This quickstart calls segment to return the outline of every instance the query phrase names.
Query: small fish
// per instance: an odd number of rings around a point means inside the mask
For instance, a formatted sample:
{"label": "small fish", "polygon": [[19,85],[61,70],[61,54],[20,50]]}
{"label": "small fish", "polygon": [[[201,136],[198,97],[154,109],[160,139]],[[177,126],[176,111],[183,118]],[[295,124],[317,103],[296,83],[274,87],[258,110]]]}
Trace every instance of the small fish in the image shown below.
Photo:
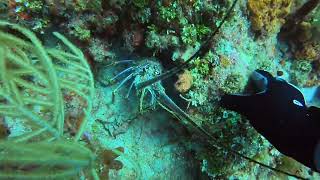
{"label": "small fish", "polygon": [[[293,158],[313,170],[320,172],[320,109],[314,106],[307,106],[303,94],[298,88],[291,84],[280,78],[274,77],[269,73],[261,70],[256,70],[251,77],[251,81],[255,86],[256,92],[252,94],[241,95],[239,94],[229,94],[222,96],[220,103],[223,107],[237,112],[247,117],[252,126],[283,154]],[[314,95],[310,97],[320,97],[318,96]],[[311,91],[314,93],[320,91]]]}

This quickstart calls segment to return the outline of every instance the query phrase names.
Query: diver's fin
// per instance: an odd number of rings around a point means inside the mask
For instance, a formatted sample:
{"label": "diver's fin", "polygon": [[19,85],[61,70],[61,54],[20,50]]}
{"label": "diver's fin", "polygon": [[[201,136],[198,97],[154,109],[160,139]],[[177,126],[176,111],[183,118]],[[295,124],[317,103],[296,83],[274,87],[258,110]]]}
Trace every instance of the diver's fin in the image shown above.
{"label": "diver's fin", "polygon": [[308,108],[308,110],[312,120],[315,120],[320,127],[320,108],[313,106],[312,106]]}
{"label": "diver's fin", "polygon": [[252,96],[241,95],[227,94],[222,96],[220,101],[219,103],[222,107],[238,112],[242,112],[243,115],[246,115],[247,112],[252,110],[251,105],[257,103],[252,102],[253,99]]}
{"label": "diver's fin", "polygon": [[266,78],[267,78],[267,81],[270,82],[274,80],[274,77],[272,76],[273,75],[268,72],[263,70],[256,70],[254,71],[260,74]]}

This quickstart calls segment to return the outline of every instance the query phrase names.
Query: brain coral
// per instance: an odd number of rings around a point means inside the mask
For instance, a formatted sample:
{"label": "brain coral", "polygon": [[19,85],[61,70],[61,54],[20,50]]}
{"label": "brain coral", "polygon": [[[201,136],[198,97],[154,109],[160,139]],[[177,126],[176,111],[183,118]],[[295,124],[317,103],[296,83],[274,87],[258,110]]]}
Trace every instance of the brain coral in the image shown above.
{"label": "brain coral", "polygon": [[292,3],[292,0],[248,0],[248,8],[250,12],[250,18],[252,25],[252,29],[255,31],[260,32],[267,35],[279,31],[280,25],[284,23],[284,19],[290,12],[291,7]]}

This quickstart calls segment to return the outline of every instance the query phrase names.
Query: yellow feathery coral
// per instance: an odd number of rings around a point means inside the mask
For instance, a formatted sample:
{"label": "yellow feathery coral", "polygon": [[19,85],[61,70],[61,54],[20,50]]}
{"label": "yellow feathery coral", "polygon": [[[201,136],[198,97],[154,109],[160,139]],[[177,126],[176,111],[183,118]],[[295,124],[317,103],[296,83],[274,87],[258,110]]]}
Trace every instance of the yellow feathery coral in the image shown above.
{"label": "yellow feathery coral", "polygon": [[[89,170],[93,179],[99,179],[95,169],[95,163],[96,155],[88,148],[78,142],[82,136],[87,125],[87,120],[92,107],[92,101],[94,93],[93,75],[83,53],[70,42],[65,37],[58,33],[53,33],[57,38],[62,41],[64,45],[68,47],[71,53],[56,49],[50,49],[43,46],[38,38],[30,31],[18,25],[0,21],[0,116],[6,118],[12,118],[21,123],[25,122],[29,129],[31,130],[15,137],[10,137],[0,141],[0,151],[2,155],[0,158],[0,179],[41,179],[45,178],[56,179],[69,179],[85,171]],[[64,109],[66,102],[62,95],[72,92],[82,102],[81,113],[81,121],[74,137],[68,139],[64,133],[65,127],[65,113],[69,113]],[[13,30],[21,36],[10,33]],[[8,33],[7,29],[11,29]]]}
{"label": "yellow feathery coral", "polygon": [[292,0],[248,0],[248,8],[250,12],[250,20],[252,24],[252,29],[255,31],[261,32],[263,34],[267,35],[278,32],[280,28],[280,25],[284,23],[285,19],[284,18],[290,13],[292,2]]}

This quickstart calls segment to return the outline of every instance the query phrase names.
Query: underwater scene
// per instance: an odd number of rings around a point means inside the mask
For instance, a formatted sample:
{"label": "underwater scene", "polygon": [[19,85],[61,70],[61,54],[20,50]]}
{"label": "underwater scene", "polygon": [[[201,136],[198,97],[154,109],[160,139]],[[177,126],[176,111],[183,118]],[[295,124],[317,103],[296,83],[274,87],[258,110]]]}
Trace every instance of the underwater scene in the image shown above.
{"label": "underwater scene", "polygon": [[265,180],[320,179],[320,0],[0,0],[0,179],[24,179],[165,180],[197,180],[222,179],[239,180],[256,179]]}

